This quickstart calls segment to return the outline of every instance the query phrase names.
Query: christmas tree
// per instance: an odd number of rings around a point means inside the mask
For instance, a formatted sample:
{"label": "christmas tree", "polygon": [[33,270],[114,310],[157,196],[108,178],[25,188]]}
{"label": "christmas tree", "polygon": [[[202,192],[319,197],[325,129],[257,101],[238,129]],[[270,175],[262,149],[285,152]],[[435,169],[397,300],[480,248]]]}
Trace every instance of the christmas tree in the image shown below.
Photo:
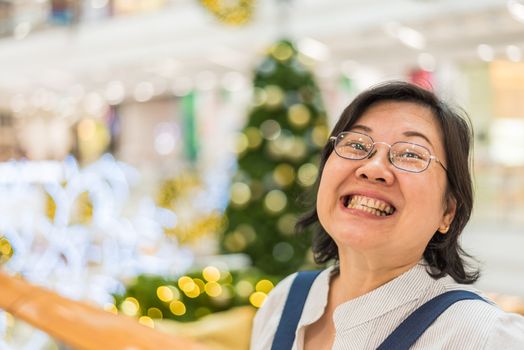
{"label": "christmas tree", "polygon": [[[312,75],[301,61],[304,60],[289,41],[281,41],[274,44],[255,72],[254,85],[254,104],[245,127],[238,135],[236,142],[238,157],[238,169],[232,181],[230,202],[226,210],[226,225],[221,241],[222,253],[247,253],[254,265],[246,270],[231,270],[209,266],[200,271],[193,271],[183,276],[170,277],[143,275],[128,285],[124,294],[115,295],[115,303],[125,314],[125,306],[132,303],[139,312],[135,316],[170,319],[181,321],[192,321],[209,314],[244,305],[261,306],[268,293],[279,280],[311,262],[307,253],[310,249],[310,237],[306,235],[298,236],[293,232],[296,219],[306,210],[299,200],[316,181],[319,151],[326,142],[328,130],[319,92]],[[172,203],[171,191],[167,191],[168,199],[162,197],[161,203]],[[178,186],[167,186],[174,189]]]}
{"label": "christmas tree", "polygon": [[223,253],[246,253],[252,260],[253,266],[270,276],[282,277],[297,270],[306,264],[310,243],[310,237],[295,235],[294,230],[295,222],[305,209],[299,200],[304,192],[314,184],[317,174],[318,154],[327,137],[326,119],[319,92],[312,75],[303,63],[304,59],[290,41],[282,40],[273,45],[266,56],[256,70],[254,80],[254,104],[245,127],[237,138],[238,170],[232,181],[230,202],[226,211],[227,224],[221,243]]}

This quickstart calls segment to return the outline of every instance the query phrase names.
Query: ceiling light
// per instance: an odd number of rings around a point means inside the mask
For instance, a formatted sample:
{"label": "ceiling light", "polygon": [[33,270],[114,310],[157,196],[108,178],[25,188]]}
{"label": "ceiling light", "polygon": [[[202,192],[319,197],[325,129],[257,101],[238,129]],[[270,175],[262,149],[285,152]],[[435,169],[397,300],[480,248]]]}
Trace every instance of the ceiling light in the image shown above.
{"label": "ceiling light", "polygon": [[107,84],[104,95],[109,104],[114,105],[116,105],[122,102],[125,96],[125,89],[123,83],[119,81],[112,81]]}
{"label": "ceiling light", "polygon": [[477,48],[477,52],[480,59],[486,62],[489,62],[493,60],[494,56],[494,52],[493,48],[489,45],[485,44],[479,44]]}
{"label": "ceiling light", "polygon": [[75,84],[67,91],[67,95],[73,99],[73,101],[77,102],[81,100],[84,96],[85,95],[85,91],[84,87],[80,84]]}
{"label": "ceiling light", "polygon": [[101,116],[102,112],[103,112],[106,105],[102,97],[99,93],[95,92],[91,92],[86,95],[84,99],[84,107],[86,111],[90,114],[94,116]]}
{"label": "ceiling light", "polygon": [[173,152],[175,148],[176,142],[175,138],[174,137],[171,133],[167,132],[162,132],[157,135],[156,136],[154,142],[154,146],[157,153],[161,155],[167,155]]}
{"label": "ceiling light", "polygon": [[408,27],[402,26],[398,32],[398,38],[401,42],[407,46],[417,49],[422,49],[425,47],[426,43],[424,36],[419,32],[413,29]]}
{"label": "ceiling light", "polygon": [[508,45],[506,48],[506,54],[509,60],[515,62],[517,62],[521,60],[522,58],[522,52],[520,48],[514,45]]}
{"label": "ceiling light", "polygon": [[523,22],[524,22],[524,4],[523,4],[516,0],[508,0],[507,5],[508,10],[513,17],[517,20]]}
{"label": "ceiling light", "polygon": [[298,43],[298,49],[301,53],[314,59],[320,61],[324,61],[330,58],[330,51],[328,47],[320,41],[310,38],[302,38]]}
{"label": "ceiling light", "polygon": [[400,42],[409,47],[421,50],[426,46],[426,40],[423,34],[416,30],[408,26],[404,26],[397,22],[389,22],[385,24],[384,29],[387,34],[399,40]]}
{"label": "ceiling light", "polygon": [[152,83],[148,82],[140,82],[140,83],[136,85],[135,89],[133,94],[136,101],[141,102],[145,102],[149,100],[153,97],[154,93],[154,88]]}

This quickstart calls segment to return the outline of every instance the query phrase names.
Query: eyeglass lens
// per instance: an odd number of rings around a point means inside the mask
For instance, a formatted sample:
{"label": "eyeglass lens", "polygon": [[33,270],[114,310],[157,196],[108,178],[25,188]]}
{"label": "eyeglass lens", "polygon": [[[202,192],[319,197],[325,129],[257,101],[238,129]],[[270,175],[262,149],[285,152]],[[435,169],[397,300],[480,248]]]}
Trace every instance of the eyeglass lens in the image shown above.
{"label": "eyeglass lens", "polygon": [[[407,142],[397,142],[389,147],[389,159],[395,167],[408,171],[415,172],[420,172],[425,170],[428,166],[431,159],[431,153],[423,146]],[[368,135],[355,132],[345,132],[338,135],[335,141],[335,150],[338,155],[344,158],[356,160],[367,158],[376,144]],[[379,142],[381,145],[386,143]]]}

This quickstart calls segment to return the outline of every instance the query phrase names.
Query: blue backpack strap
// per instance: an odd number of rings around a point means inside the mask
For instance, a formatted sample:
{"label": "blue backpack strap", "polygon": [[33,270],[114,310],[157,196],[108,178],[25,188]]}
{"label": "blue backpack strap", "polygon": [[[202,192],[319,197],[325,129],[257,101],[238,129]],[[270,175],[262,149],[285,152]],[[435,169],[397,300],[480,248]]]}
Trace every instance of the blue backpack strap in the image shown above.
{"label": "blue backpack strap", "polygon": [[315,279],[322,270],[315,270],[313,271],[304,271],[298,272],[291,285],[284,307],[281,317],[272,345],[271,350],[291,350],[292,346],[294,342],[296,329],[301,316],[304,305],[311,287]]}
{"label": "blue backpack strap", "polygon": [[462,300],[478,300],[487,301],[478,295],[472,292],[460,290],[457,290],[444,293],[430,300],[417,309],[392,332],[376,350],[405,350],[409,349],[432,323],[449,307],[456,302]]}

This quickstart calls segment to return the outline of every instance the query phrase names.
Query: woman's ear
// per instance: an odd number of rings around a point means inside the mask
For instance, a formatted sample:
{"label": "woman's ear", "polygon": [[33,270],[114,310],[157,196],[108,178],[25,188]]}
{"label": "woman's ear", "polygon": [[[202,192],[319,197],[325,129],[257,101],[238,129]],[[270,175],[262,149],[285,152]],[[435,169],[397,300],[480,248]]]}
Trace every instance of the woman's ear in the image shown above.
{"label": "woman's ear", "polygon": [[447,198],[441,223],[438,229],[438,231],[442,233],[443,234],[447,233],[452,222],[455,216],[457,207],[457,202],[455,198],[451,195],[450,194]]}

